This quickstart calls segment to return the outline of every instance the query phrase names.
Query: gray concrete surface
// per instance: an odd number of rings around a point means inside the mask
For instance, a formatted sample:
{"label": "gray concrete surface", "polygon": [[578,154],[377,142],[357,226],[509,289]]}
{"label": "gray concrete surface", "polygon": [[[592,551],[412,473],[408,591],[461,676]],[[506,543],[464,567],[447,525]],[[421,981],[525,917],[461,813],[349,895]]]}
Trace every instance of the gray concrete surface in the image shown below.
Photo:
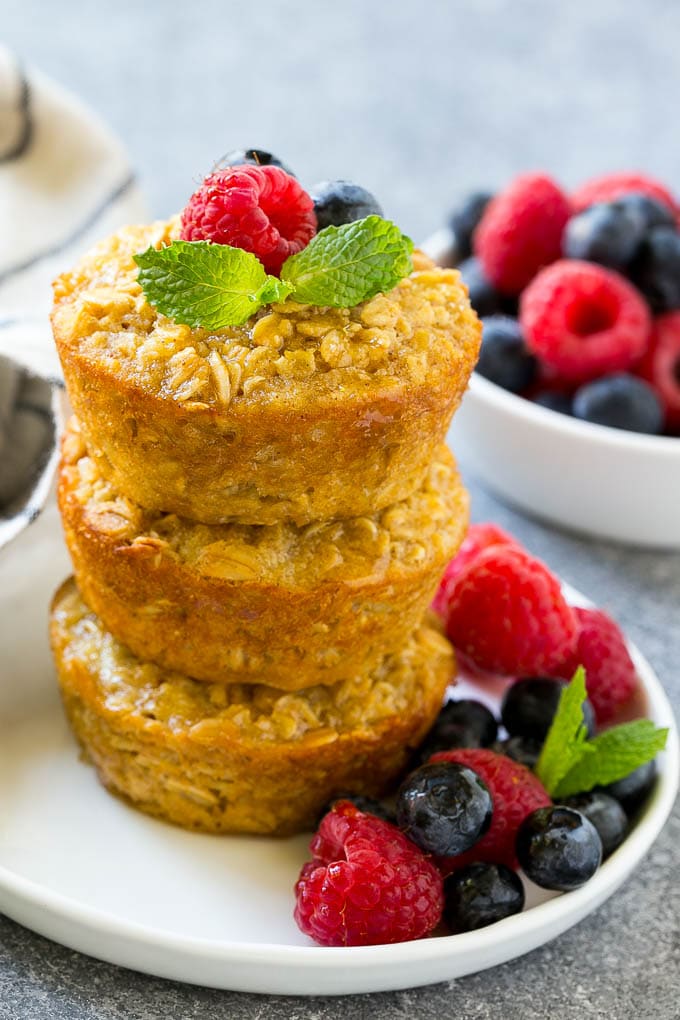
{"label": "gray concrete surface", "polygon": [[[232,146],[259,145],[276,151],[309,183],[327,176],[349,176],[376,191],[390,215],[418,239],[435,228],[455,196],[470,186],[499,184],[521,168],[547,167],[568,184],[606,168],[645,167],[680,187],[676,108],[680,82],[680,4],[658,0],[636,5],[609,0],[574,0],[566,6],[531,0],[427,0],[426,4],[384,0],[284,0],[247,4],[224,0],[146,2],[118,0],[114,6],[71,0],[54,4],[0,0],[0,34],[13,48],[90,101],[126,140],[158,215],[177,209],[215,158]],[[157,981],[102,964],[60,948],[0,918],[0,1019],[108,1020],[306,1018],[310,1020],[428,1018],[531,1020],[586,1018],[678,1020],[680,1010],[680,811],[676,815],[641,868],[611,901],[572,931],[519,961],[456,982],[413,991],[342,999],[281,999],[221,993]],[[474,517],[495,520],[510,528],[570,581],[616,615],[653,662],[680,708],[680,556],[632,551],[552,531],[501,506],[476,484],[472,465],[464,465],[472,488]]]}

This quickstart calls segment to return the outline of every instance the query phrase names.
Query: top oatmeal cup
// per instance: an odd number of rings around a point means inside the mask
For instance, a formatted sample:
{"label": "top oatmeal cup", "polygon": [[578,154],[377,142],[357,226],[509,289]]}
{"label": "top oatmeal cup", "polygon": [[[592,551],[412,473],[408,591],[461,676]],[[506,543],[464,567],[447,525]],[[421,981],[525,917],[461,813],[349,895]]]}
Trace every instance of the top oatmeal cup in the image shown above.
{"label": "top oatmeal cup", "polygon": [[272,524],[287,518],[300,525],[316,520],[370,514],[416,491],[461,399],[478,354],[481,329],[456,270],[437,268],[424,254],[414,253],[414,271],[392,290],[350,308],[325,308],[288,301],[267,305],[244,324],[213,331],[181,325],[154,309],[140,287],[134,256],[150,246],[161,248],[180,236],[179,218],[167,222],[125,228],[106,240],[55,282],[54,332],[70,396],[91,456],[123,494],[149,510],[168,511],[205,523]]}

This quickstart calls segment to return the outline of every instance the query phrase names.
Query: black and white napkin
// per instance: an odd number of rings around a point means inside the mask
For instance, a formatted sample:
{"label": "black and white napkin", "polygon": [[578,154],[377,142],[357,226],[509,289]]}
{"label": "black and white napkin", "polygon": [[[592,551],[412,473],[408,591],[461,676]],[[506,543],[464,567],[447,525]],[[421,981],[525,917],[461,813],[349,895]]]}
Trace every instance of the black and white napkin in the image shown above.
{"label": "black and white napkin", "polygon": [[0,45],[0,548],[39,513],[49,494],[57,430],[53,389],[61,384],[61,373],[48,322],[52,279],[95,242],[126,222],[141,222],[146,211],[123,145],[86,106],[39,72],[26,69],[14,54]]}

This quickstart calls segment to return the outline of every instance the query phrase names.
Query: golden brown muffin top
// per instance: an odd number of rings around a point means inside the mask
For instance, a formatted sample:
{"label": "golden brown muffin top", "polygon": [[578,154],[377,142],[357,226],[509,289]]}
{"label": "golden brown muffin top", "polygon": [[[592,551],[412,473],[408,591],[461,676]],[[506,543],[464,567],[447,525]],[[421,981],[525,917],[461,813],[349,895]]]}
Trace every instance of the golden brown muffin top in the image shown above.
{"label": "golden brown muffin top", "polygon": [[448,373],[463,360],[471,371],[479,347],[480,326],[457,270],[437,268],[423,253],[414,253],[414,271],[391,291],[348,309],[321,308],[288,301],[263,308],[244,325],[213,332],[178,324],[155,310],[148,302],[137,280],[138,269],[132,257],[150,246],[160,247],[179,237],[179,218],[164,222],[124,228],[95,247],[72,271],[55,280],[54,327],[62,343],[77,348],[79,355],[129,383],[178,402],[222,409],[233,404],[272,401],[300,405],[311,399],[341,399],[349,393],[374,392],[402,383],[423,384],[439,373]]}
{"label": "golden brown muffin top", "polygon": [[454,660],[449,642],[433,627],[422,624],[398,655],[387,657],[370,676],[343,681],[331,687],[319,686],[288,693],[264,685],[216,684],[194,681],[183,675],[139,660],[109,633],[94,614],[88,611],[72,579],[57,592],[52,610],[52,640],[57,656],[67,668],[78,663],[82,682],[97,685],[85,695],[87,701],[94,697],[103,711],[132,717],[138,725],[151,730],[166,729],[209,745],[236,738],[246,742],[302,742],[310,746],[332,742],[343,734],[370,729],[385,719],[413,711],[433,683],[440,683],[444,671],[454,676]]}
{"label": "golden brown muffin top", "polygon": [[184,520],[176,515],[146,511],[120,494],[88,455],[75,419],[70,424],[62,446],[63,466],[62,484],[82,508],[85,525],[121,544],[142,544],[163,556],[170,556],[207,577],[307,589],[337,579],[347,582],[380,582],[388,572],[426,569],[434,562],[449,558],[462,540],[468,521],[468,499],[448,447],[441,446],[420,488],[411,497],[369,516],[315,523],[300,527],[286,521],[268,527],[231,524],[210,526]]}

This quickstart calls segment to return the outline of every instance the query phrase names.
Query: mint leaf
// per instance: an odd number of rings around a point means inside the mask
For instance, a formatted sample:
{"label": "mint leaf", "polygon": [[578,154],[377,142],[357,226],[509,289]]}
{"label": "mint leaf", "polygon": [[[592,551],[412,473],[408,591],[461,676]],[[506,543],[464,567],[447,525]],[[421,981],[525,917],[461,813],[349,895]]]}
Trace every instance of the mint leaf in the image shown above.
{"label": "mint leaf", "polygon": [[376,215],[370,216],[338,227],[330,226],[319,232],[301,252],[288,258],[282,268],[281,277],[294,291],[294,300],[307,304],[335,307],[351,307],[380,293],[388,291],[412,271],[411,253],[414,245],[392,222]]}
{"label": "mint leaf", "polygon": [[133,257],[140,268],[138,279],[149,302],[160,312],[182,324],[213,330],[244,323],[264,304],[284,300],[291,290],[290,286],[267,274],[256,256],[239,248],[202,241],[175,241],[162,249],[149,248]]}
{"label": "mint leaf", "polygon": [[537,775],[548,793],[552,796],[565,776],[582,760],[586,759],[592,752],[591,746],[587,743],[587,735],[582,706],[587,697],[585,673],[583,667],[579,667],[571,681],[562,692],[558,706],[535,769]]}
{"label": "mint leaf", "polygon": [[557,710],[541,752],[535,771],[552,799],[566,797],[617,781],[655,757],[665,747],[668,729],[657,729],[650,720],[642,719],[612,727],[588,741],[582,707],[587,695],[584,667],[579,667],[572,680],[562,692]]}
{"label": "mint leaf", "polygon": [[560,798],[587,791],[598,785],[606,785],[623,778],[640,766],[654,759],[665,746],[669,730],[656,728],[651,720],[641,719],[614,727],[601,733],[588,742],[591,753],[577,761],[557,784],[553,794]]}

